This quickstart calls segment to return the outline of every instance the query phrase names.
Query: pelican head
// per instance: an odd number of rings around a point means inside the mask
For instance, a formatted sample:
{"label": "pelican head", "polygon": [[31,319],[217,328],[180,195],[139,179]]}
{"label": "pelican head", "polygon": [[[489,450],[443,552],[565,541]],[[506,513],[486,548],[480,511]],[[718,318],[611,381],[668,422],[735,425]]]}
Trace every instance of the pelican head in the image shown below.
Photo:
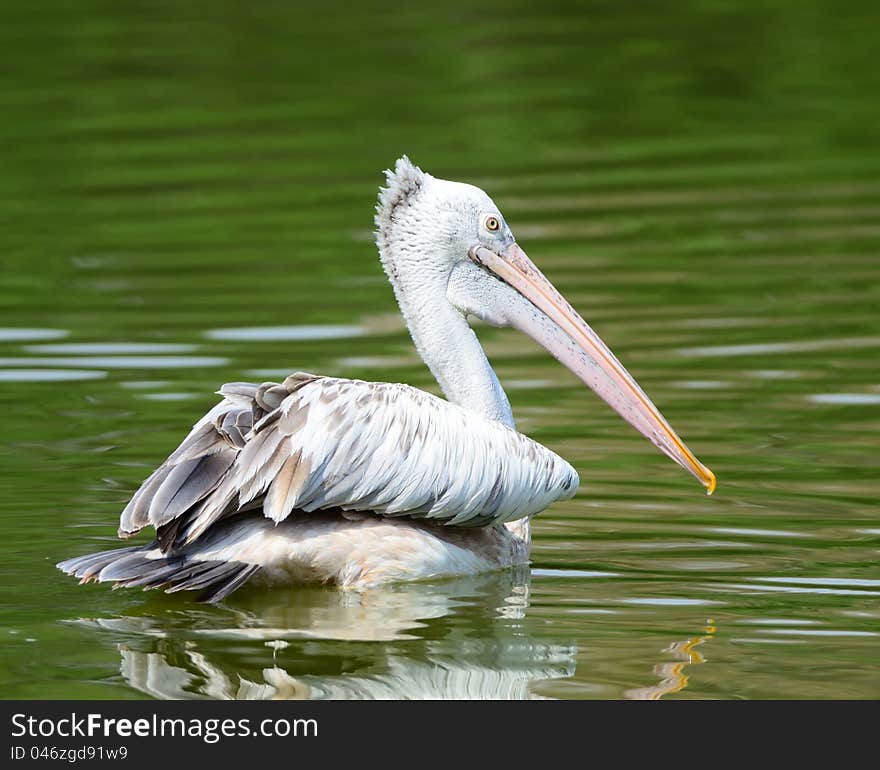
{"label": "pelican head", "polygon": [[454,379],[461,374],[449,374],[457,365],[455,348],[470,345],[470,338],[455,334],[460,319],[477,318],[495,327],[513,327],[537,341],[655,446],[698,479],[711,495],[716,485],[714,473],[698,461],[633,378],[594,331],[555,288],[520,247],[498,207],[484,191],[472,185],[437,179],[417,168],[404,155],[387,174],[387,186],[381,191],[376,216],[376,239],[382,261],[416,344],[449,397]]}

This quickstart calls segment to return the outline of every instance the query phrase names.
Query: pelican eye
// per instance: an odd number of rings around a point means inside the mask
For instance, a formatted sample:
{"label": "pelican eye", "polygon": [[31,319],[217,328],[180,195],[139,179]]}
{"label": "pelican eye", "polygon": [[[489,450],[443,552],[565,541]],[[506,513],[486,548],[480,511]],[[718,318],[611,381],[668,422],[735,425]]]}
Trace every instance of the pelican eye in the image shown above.
{"label": "pelican eye", "polygon": [[497,217],[490,215],[486,219],[484,224],[487,230],[491,232],[497,232],[501,228],[500,221]]}

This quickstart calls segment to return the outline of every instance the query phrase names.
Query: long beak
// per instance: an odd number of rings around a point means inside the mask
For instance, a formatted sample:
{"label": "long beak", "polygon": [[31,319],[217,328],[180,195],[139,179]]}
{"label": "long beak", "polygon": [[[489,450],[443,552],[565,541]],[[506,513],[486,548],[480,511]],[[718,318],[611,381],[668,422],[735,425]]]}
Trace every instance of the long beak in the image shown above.
{"label": "long beak", "polygon": [[470,259],[486,268],[513,288],[539,310],[552,324],[535,317],[511,319],[511,323],[541,344],[604,400],[629,423],[664,453],[697,478],[711,495],[716,485],[716,478],[712,471],[700,463],[663,417],[657,408],[606,345],[547,279],[515,242],[501,254],[482,246],[474,246],[469,253]]}

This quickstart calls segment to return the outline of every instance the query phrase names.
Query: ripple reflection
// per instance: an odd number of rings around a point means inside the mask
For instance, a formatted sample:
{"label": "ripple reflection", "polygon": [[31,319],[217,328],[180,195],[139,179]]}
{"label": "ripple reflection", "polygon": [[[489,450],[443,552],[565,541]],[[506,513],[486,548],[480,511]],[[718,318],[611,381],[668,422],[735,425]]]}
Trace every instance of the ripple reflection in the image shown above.
{"label": "ripple reflection", "polygon": [[[215,608],[188,608],[148,614],[74,621],[116,636],[122,677],[133,690],[161,699],[517,699],[537,697],[532,691],[533,682],[573,677],[577,647],[572,641],[532,639],[524,622],[529,605],[529,571],[519,571],[466,578],[434,584],[418,584],[354,593],[301,588],[287,592],[245,594],[243,603]],[[347,644],[345,656],[339,660],[340,644]]]}

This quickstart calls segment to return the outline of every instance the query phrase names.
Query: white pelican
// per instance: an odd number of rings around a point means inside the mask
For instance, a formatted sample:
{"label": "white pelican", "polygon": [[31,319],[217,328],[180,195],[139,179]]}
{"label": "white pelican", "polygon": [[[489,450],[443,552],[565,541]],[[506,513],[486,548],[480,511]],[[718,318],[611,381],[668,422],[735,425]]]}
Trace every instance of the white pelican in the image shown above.
{"label": "white pelican", "polygon": [[528,562],[531,518],[556,500],[571,498],[578,488],[578,474],[563,458],[516,431],[509,402],[467,319],[474,316],[493,326],[513,326],[536,340],[663,452],[699,479],[711,495],[716,483],[712,472],[700,463],[605,344],[525,255],[493,200],[478,187],[431,177],[403,157],[387,175],[387,186],[380,191],[375,220],[379,255],[417,349],[448,400],[402,384],[376,383],[303,373],[292,374],[282,383],[229,383],[220,388],[221,401],[197,423],[182,443],[141,486],[121,514],[119,536],[125,538],[151,525],[157,534],[150,544],[91,554],[59,563],[60,569],[82,580],[173,590],[200,590],[205,601],[220,601],[251,578],[273,583],[321,582],[358,589],[388,582],[470,574]]}

